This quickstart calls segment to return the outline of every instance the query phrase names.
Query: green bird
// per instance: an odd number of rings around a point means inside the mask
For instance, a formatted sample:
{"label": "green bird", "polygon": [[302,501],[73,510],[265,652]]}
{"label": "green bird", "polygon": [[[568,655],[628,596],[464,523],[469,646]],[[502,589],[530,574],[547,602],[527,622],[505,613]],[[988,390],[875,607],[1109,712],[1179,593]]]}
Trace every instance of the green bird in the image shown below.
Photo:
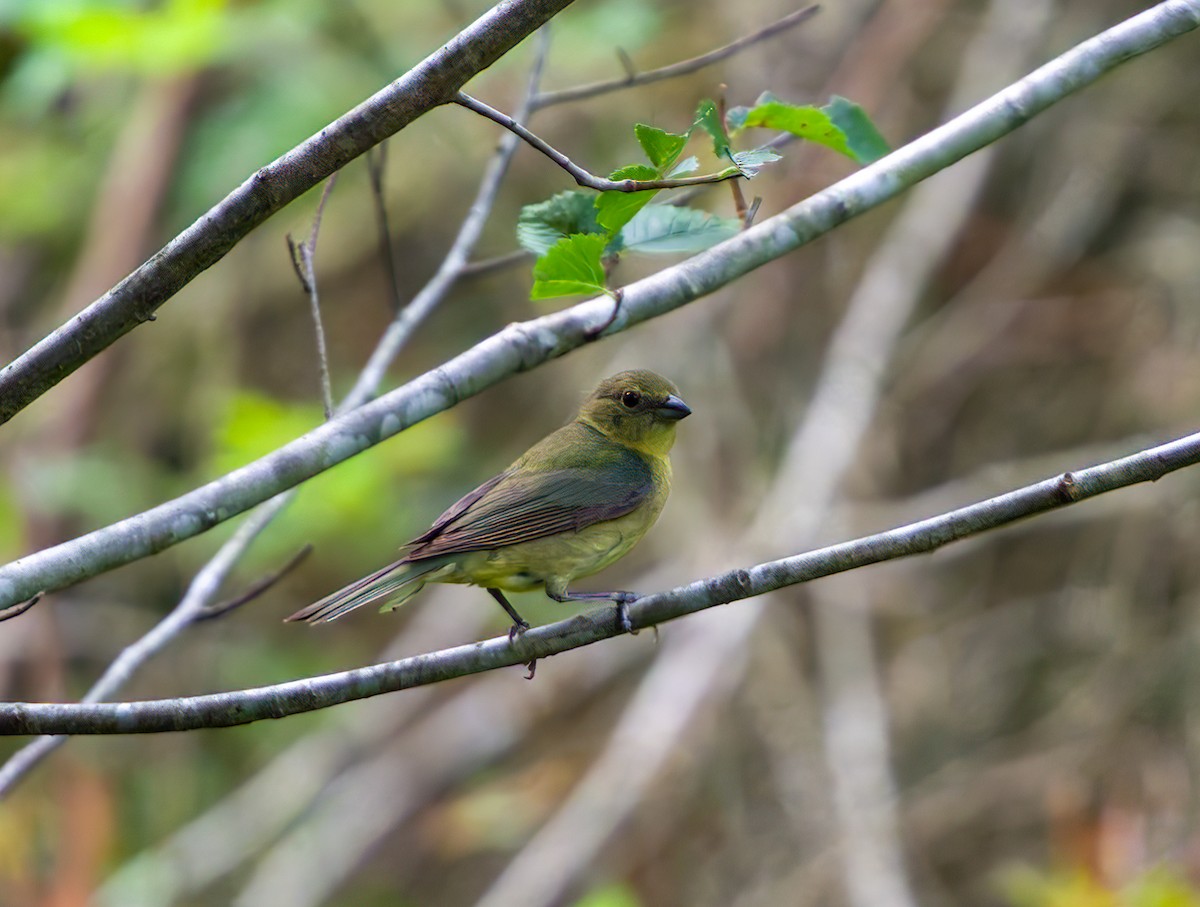
{"label": "green bird", "polygon": [[510,637],[530,627],[504,596],[504,591],[527,591],[542,586],[553,601],[608,600],[616,602],[622,628],[631,629],[624,606],[638,597],[630,592],[569,593],[568,586],[576,579],[592,575],[626,555],[656,521],[670,492],[671,470],[668,454],[675,440],[677,422],[692,413],[670,381],[648,370],[629,370],[606,379],[587,397],[575,419],[543,439],[504,471],[480,485],[446,510],[425,533],[408,543],[405,556],[289,616],[286,621],[326,622],[371,602],[387,598],[382,610],[397,608],[430,582],[470,584],[485,588],[514,621]]}

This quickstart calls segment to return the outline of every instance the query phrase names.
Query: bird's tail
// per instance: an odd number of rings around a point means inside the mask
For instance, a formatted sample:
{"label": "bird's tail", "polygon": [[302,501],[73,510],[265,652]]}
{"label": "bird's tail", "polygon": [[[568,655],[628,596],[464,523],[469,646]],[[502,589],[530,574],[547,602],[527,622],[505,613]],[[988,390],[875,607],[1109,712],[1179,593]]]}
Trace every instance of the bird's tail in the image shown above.
{"label": "bird's tail", "polygon": [[285,622],[302,621],[313,623],[332,621],[361,606],[392,595],[401,589],[400,594],[392,601],[387,603],[386,610],[398,607],[422,589],[429,574],[442,567],[437,563],[412,562],[401,559],[340,589],[285,618]]}

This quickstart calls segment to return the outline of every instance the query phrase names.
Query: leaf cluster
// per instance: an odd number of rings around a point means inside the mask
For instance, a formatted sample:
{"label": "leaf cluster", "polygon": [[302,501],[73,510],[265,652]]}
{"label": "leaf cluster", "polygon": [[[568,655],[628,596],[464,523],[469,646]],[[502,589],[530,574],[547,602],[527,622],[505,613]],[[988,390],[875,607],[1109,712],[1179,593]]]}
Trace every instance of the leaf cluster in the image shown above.
{"label": "leaf cluster", "polygon": [[[537,300],[579,294],[613,294],[607,287],[608,266],[626,252],[661,254],[694,254],[735,235],[744,226],[740,219],[719,216],[681,204],[651,204],[661,188],[630,191],[612,190],[597,194],[575,189],[523,208],[516,227],[519,245],[539,257],[534,266],[531,298]],[[635,137],[649,163],[632,163],[611,172],[610,180],[640,182],[675,179],[695,173],[701,166],[695,155],[680,159],[692,136],[700,132],[710,138],[712,154],[722,165],[708,176],[711,182],[737,178],[752,179],[765,166],[783,158],[770,144],[737,151],[733,141],[748,129],[765,128],[821,144],[864,165],[888,153],[888,145],[860,106],[836,95],[825,107],[792,105],[765,92],[752,107],[733,107],[722,117],[718,104],[708,98],[698,105],[690,128],[678,134],[644,123],[634,124]]]}

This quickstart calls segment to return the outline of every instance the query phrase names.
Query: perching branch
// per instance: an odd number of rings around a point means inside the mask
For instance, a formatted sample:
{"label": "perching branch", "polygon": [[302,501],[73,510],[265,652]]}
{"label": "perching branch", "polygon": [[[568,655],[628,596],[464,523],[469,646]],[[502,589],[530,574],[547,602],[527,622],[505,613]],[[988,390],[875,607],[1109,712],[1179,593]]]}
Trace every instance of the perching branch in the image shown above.
{"label": "perching branch", "polygon": [[[193,697],[121,703],[0,703],[0,734],[116,734],[161,732],[241,725],[266,718],[277,718],[544,658],[621,634],[613,608],[600,608],[550,625],[534,628],[511,642],[506,636],[360,669],[253,689]],[[629,619],[635,629],[651,627],[698,611],[868,565],[935,550],[954,541],[1141,482],[1156,481],[1171,472],[1200,462],[1200,437],[1200,432],[1111,462],[1071,472],[913,524],[746,569],[735,570],[667,591],[645,596],[628,606]]]}
{"label": "perching branch", "polygon": [[644,180],[613,180],[592,174],[571,161],[567,156],[530,131],[515,119],[460,91],[454,98],[454,102],[495,122],[509,130],[571,175],[578,185],[601,192],[608,191],[631,192],[691,187],[722,182],[740,177],[742,173],[734,167],[720,173],[691,177]]}
{"label": "perching branch", "polygon": [[[611,299],[593,299],[556,313],[510,326],[423,376],[353,411],[342,414],[269,455],[189,493],[130,518],[0,567],[0,609],[45,590],[54,590],[155,553],[198,534],[298,484],[519,371],[528,370],[593,340],[592,332],[613,316]],[[1200,26],[1200,0],[1169,0],[1081,44],[948,123],[791,208],[686,261],[625,287],[621,308],[604,335],[613,334],[680,307],[809,242],[847,220],[885,202],[921,180],[994,141],[1118,65]]]}
{"label": "perching branch", "polygon": [[539,110],[554,105],[579,101],[597,96],[689,74],[728,58],[763,41],[776,36],[807,20],[820,11],[820,5],[812,5],[787,15],[758,31],[741,37],[722,47],[698,56],[655,69],[637,73],[626,55],[621,58],[627,75],[623,78],[541,93],[533,101],[533,110]]}
{"label": "perching branch", "polygon": [[129,331],[153,317],[154,311],[200,273],[217,262],[251,230],[355,158],[397,132],[426,112],[451,100],[461,87],[568,5],[572,0],[503,0],[404,75],[296,147],[258,171],[118,285],[0,371],[0,425]]}

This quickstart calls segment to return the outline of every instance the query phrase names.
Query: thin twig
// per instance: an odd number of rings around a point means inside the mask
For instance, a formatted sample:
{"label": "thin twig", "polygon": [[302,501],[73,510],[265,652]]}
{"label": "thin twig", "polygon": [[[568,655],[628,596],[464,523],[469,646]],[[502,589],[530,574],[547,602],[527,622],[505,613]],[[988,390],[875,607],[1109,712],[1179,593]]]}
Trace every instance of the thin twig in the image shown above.
{"label": "thin twig", "polygon": [[302,563],[313,552],[313,544],[307,543],[281,567],[258,580],[236,597],[198,609],[194,619],[198,621],[212,619],[223,616],[229,612],[241,607],[259,597]]}
{"label": "thin twig", "polygon": [[[312,711],[343,703],[545,658],[625,633],[613,619],[611,608],[600,608],[548,625],[533,628],[514,640],[505,636],[365,668],[230,693],[126,703],[0,703],[0,735],[149,733],[232,726]],[[1110,462],[1070,472],[902,527],[744,569],[736,569],[660,593],[649,594],[626,606],[634,629],[653,626],[700,611],[884,561],[932,552],[952,542],[1138,483],[1156,481],[1177,470],[1200,463],[1200,432]]]}
{"label": "thin twig", "polygon": [[570,175],[578,185],[600,191],[633,192],[691,187],[728,181],[742,177],[742,172],[734,168],[718,173],[692,177],[656,179],[652,180],[614,180],[597,176],[578,166],[565,155],[534,134],[515,119],[460,91],[454,98],[454,102],[497,123],[515,134],[532,147],[547,157]]}
{"label": "thin twig", "polygon": [[641,73],[634,73],[632,62],[626,63],[627,56],[622,61],[627,73],[624,78],[542,93],[535,98],[532,105],[534,111],[558,104],[574,102],[617,91],[689,74],[716,63],[777,35],[809,19],[819,11],[820,7],[813,5],[792,13],[754,33],[741,37],[725,46],[693,58]]}
{"label": "thin twig", "polygon": [[486,276],[499,271],[528,262],[534,258],[533,254],[523,249],[517,249],[510,252],[486,259],[481,259],[466,265],[461,272],[461,278],[474,278]]}
{"label": "thin twig", "polygon": [[310,315],[313,319],[319,375],[325,419],[332,418],[334,409],[325,333],[323,327],[315,268],[315,256],[321,221],[326,203],[336,182],[338,174],[334,173],[326,182],[312,222],[308,239],[297,244],[289,233],[286,238],[293,266],[302,286],[310,300]]}
{"label": "thin twig", "polygon": [[388,143],[385,141],[375,148],[367,152],[366,160],[377,227],[380,255],[388,281],[393,313],[398,312],[402,305],[398,271],[392,246],[390,228],[384,191]]}
{"label": "thin twig", "polygon": [[42,591],[34,595],[26,601],[18,603],[0,611],[0,622],[15,618],[31,608],[39,602],[46,592]]}

